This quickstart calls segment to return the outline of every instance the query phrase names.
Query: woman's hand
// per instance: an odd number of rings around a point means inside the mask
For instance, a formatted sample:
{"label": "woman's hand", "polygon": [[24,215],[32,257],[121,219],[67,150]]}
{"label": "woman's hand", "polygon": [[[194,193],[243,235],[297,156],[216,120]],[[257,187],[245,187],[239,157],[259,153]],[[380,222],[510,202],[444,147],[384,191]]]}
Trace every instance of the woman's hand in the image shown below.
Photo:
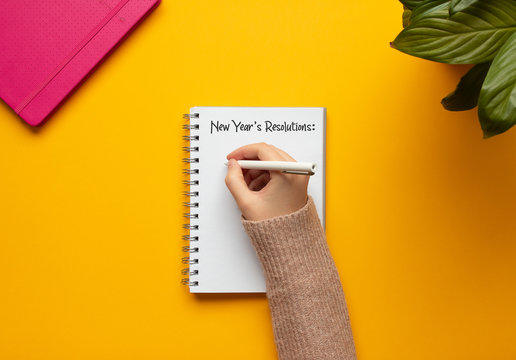
{"label": "woman's hand", "polygon": [[288,174],[277,171],[251,170],[241,169],[236,160],[296,161],[285,152],[271,145],[263,143],[258,143],[240,147],[226,156],[229,161],[227,175],[225,179],[226,184],[236,201],[245,219],[250,220],[262,220],[282,215],[286,215],[296,211],[303,207],[307,201],[307,189],[309,176]]}

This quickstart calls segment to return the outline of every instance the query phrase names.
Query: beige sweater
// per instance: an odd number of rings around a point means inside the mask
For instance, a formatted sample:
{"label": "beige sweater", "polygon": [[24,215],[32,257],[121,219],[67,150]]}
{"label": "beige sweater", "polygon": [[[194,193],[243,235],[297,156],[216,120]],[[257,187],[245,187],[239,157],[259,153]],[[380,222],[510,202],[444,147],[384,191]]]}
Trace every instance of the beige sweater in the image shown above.
{"label": "beige sweater", "polygon": [[291,214],[261,221],[252,221],[242,220],[245,229],[250,237],[262,265],[266,281],[267,294],[272,320],[275,340],[280,360],[356,359],[355,349],[345,299],[337,270],[328,248],[323,230],[312,198],[309,197],[307,204],[301,209]]}

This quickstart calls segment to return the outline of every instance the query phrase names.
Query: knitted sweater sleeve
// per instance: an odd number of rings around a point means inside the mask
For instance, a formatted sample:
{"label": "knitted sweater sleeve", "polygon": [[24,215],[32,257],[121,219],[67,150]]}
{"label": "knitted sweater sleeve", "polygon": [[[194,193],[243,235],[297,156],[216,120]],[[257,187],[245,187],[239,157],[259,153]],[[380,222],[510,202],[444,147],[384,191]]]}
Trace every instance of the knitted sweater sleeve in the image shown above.
{"label": "knitted sweater sleeve", "polygon": [[250,221],[242,219],[243,225],[252,242],[262,266],[266,281],[266,288],[278,355],[281,360],[297,360],[356,359],[355,350],[347,308],[338,272],[328,248],[323,230],[312,198],[309,197],[306,206],[291,214],[260,221]]}

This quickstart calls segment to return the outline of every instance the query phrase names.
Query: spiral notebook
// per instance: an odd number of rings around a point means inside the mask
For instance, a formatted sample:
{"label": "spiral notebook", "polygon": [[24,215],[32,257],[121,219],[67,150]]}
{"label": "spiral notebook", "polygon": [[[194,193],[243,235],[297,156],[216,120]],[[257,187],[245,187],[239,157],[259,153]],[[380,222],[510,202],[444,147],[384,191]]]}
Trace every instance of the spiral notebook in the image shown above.
{"label": "spiral notebook", "polygon": [[316,162],[317,166],[316,174],[310,177],[308,192],[313,198],[321,220],[324,225],[325,177],[325,108],[239,107],[194,107],[184,117],[190,121],[183,128],[190,133],[184,135],[185,167],[185,209],[184,240],[188,242],[182,247],[187,256],[183,257],[183,263],[188,266],[183,271],[183,284],[188,285],[191,293],[244,293],[265,292],[266,288],[262,270],[254,249],[241,223],[241,214],[224,181],[227,169],[224,163],[227,154],[239,147],[250,143],[265,142],[283,149],[298,161]]}

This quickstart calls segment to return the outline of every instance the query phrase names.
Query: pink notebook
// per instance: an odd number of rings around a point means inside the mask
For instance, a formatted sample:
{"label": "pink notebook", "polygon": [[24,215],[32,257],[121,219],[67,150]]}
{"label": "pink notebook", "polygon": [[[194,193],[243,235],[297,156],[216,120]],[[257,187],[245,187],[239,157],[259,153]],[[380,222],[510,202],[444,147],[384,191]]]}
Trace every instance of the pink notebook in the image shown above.
{"label": "pink notebook", "polygon": [[160,0],[0,0],[0,97],[20,116],[30,125],[39,125],[91,71],[124,37],[143,18],[159,4]]}

